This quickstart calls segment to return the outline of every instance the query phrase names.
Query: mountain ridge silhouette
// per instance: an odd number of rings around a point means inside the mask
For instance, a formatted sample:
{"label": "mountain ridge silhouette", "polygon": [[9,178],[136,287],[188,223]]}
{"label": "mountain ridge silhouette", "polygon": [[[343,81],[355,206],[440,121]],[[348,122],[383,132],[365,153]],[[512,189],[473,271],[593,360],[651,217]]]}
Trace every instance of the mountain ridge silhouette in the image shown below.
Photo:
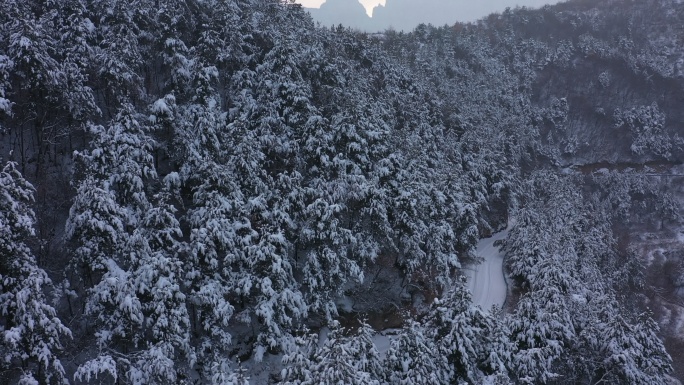
{"label": "mountain ridge silhouette", "polygon": [[555,3],[559,0],[550,1],[546,0],[504,0],[503,5],[501,0],[386,0],[385,5],[378,5],[372,9],[372,17],[368,16],[364,6],[357,0],[327,0],[318,8],[305,8],[311,13],[313,18],[325,26],[341,25],[370,32],[375,32],[390,29],[409,31],[422,23],[437,25],[452,25],[458,22],[472,22],[482,18],[496,11],[503,11],[507,6],[514,7],[519,4],[534,8],[543,6],[548,3]]}

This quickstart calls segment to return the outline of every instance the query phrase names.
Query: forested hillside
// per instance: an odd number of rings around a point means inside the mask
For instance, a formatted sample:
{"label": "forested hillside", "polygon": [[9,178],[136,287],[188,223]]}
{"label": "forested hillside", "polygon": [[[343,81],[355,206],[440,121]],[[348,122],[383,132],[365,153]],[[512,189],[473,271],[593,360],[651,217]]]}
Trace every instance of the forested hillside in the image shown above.
{"label": "forested hillside", "polygon": [[[573,1],[538,10],[516,9],[470,24],[436,27],[422,25],[410,33],[365,34],[345,28],[321,29],[299,5],[279,0],[0,0],[0,383],[21,384],[664,384],[684,378],[684,316],[684,228],[681,216],[684,100],[684,5],[675,0]],[[510,230],[504,245],[509,292],[504,309],[481,309],[473,304],[462,276],[463,266],[477,262],[476,241],[508,226]],[[387,349],[376,345],[378,331],[393,332]]]}

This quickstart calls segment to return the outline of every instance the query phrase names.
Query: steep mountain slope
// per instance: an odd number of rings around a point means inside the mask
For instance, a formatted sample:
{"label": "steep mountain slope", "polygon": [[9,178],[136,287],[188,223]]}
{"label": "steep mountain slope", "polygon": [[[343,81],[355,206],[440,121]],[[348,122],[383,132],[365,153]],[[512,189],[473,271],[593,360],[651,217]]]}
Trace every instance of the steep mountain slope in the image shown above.
{"label": "steep mountain slope", "polygon": [[[422,26],[412,32],[370,36],[343,29],[319,29],[297,4],[275,0],[67,1],[56,2],[1,0],[0,5],[0,153],[9,160],[0,180],[4,210],[0,220],[0,326],[2,333],[0,380],[4,383],[129,383],[134,384],[247,383],[241,360],[252,373],[267,371],[270,383],[609,383],[657,384],[666,382],[672,361],[663,344],[657,325],[647,307],[653,282],[646,279],[639,255],[621,242],[634,223],[679,226],[680,205],[669,184],[643,181],[643,162],[665,169],[682,161],[678,103],[681,98],[680,47],[671,38],[684,13],[679,2],[573,2],[537,11],[519,9],[490,17],[476,24],[437,28]],[[476,242],[502,227],[512,214],[517,220],[505,242],[506,269],[515,284],[510,313],[490,313],[473,305],[460,266],[473,261]],[[398,318],[398,334],[382,358],[373,345],[373,319]],[[317,331],[330,327],[329,339],[319,342]]]}
{"label": "steep mountain slope", "polygon": [[[665,1],[642,2],[570,2],[536,11],[522,9],[491,16],[475,25],[457,25],[452,28],[419,27],[412,35],[387,34],[383,43],[412,69],[448,103],[452,121],[464,131],[477,130],[491,138],[500,135],[508,140],[528,141],[530,151],[519,158],[524,181],[536,174],[532,170],[542,168],[564,176],[565,183],[581,186],[579,193],[591,204],[586,206],[576,203],[573,209],[597,222],[588,227],[573,225],[567,237],[592,237],[599,227],[608,225],[612,228],[603,230],[607,249],[594,255],[598,270],[589,274],[607,274],[598,281],[613,280],[617,292],[630,293],[621,298],[623,310],[629,313],[656,309],[657,317],[668,330],[665,334],[670,347],[681,346],[682,332],[676,327],[681,299],[676,297],[677,276],[658,273],[662,263],[677,267],[681,262],[678,244],[670,241],[681,229],[681,202],[678,197],[676,165],[682,163],[681,114],[677,101],[682,96],[681,50],[676,43],[680,38],[681,3]],[[540,307],[529,293],[531,281],[541,274],[533,256],[540,255],[540,262],[549,263],[550,251],[536,245],[519,256],[529,268],[526,273],[514,264],[509,266],[511,273],[518,276],[522,302],[529,294],[533,310]],[[547,180],[548,187],[518,196],[523,207],[535,204],[534,196],[546,197],[556,194]],[[536,223],[533,233],[523,234],[514,230],[509,241],[523,246],[534,232],[548,230]],[[658,245],[665,245],[665,259],[654,265],[647,257]],[[572,302],[576,295],[568,286],[564,286],[559,302]],[[661,240],[646,245],[641,241],[644,231]],[[540,205],[537,210],[543,215],[559,203]],[[576,333],[584,327],[572,326],[566,333]],[[568,257],[560,254],[562,264],[569,264]],[[516,263],[516,256],[508,255],[509,264]],[[587,245],[578,249],[587,257]],[[506,148],[507,141],[494,148]],[[598,278],[582,278],[589,283]],[[568,248],[577,252],[577,245]]]}

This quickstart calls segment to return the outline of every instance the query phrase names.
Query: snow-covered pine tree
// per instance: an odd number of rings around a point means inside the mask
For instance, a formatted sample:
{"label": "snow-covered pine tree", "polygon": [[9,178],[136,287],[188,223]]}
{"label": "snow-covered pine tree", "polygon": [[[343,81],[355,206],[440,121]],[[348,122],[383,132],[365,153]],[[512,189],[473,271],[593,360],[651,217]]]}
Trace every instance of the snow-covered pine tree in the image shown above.
{"label": "snow-covered pine tree", "polygon": [[211,370],[212,373],[211,380],[212,385],[250,385],[249,376],[245,373],[248,371],[240,365],[235,369],[231,368],[227,360],[219,365],[214,366]]}
{"label": "snow-covered pine tree", "polygon": [[103,94],[110,110],[103,112],[116,114],[116,108],[118,104],[127,100],[140,100],[146,93],[145,82],[141,71],[148,58],[145,54],[152,51],[145,48],[150,42],[146,40],[152,35],[148,33],[154,24],[152,17],[156,14],[155,2],[148,0],[136,0],[128,2],[96,0],[91,2],[89,8],[98,27],[98,44],[96,55],[98,65],[95,69],[103,86]]}
{"label": "snow-covered pine tree", "polygon": [[[9,0],[3,2],[3,26],[2,33],[3,47],[7,55],[14,63],[14,80],[26,90],[32,92],[33,96],[37,96],[38,90],[47,91],[51,95],[62,83],[61,78],[63,74],[59,64],[55,57],[55,53],[58,48],[49,18],[41,19],[45,9],[33,1],[21,1]],[[44,103],[44,98],[39,98],[32,103]],[[36,108],[34,104],[31,108]]]}
{"label": "snow-covered pine tree", "polygon": [[[178,174],[170,174],[164,181],[165,186],[151,203],[147,195],[157,177],[151,153],[153,143],[139,121],[132,106],[125,104],[108,128],[92,127],[94,138],[89,152],[81,154],[86,179],[79,189],[79,198],[72,209],[70,235],[82,242],[105,241],[94,246],[106,245],[104,250],[79,248],[85,262],[94,258],[99,262],[102,276],[87,293],[86,314],[96,317],[97,337],[100,351],[98,356],[82,365],[77,372],[77,377],[89,381],[103,371],[136,384],[160,384],[185,381],[196,357],[190,343],[190,322],[186,305],[186,296],[182,291],[184,270],[179,258],[182,246],[178,240],[182,235],[179,223],[173,214],[175,210],[168,202],[170,193],[168,189],[177,189],[179,182]],[[87,199],[94,193],[105,201]],[[105,207],[109,212],[99,213]]]}
{"label": "snow-covered pine tree", "polygon": [[[152,82],[154,89],[150,90],[160,94],[173,94],[180,98],[184,97],[187,93],[192,77],[193,54],[191,50],[193,42],[193,30],[197,25],[196,14],[191,11],[192,3],[182,0],[169,0],[157,3],[158,7],[153,15],[155,37],[153,43],[154,50],[161,53],[161,59],[166,69],[160,72],[169,75],[155,77]],[[216,9],[216,14],[222,11]]]}
{"label": "snow-covered pine tree", "polygon": [[[2,53],[0,53],[0,111],[3,113],[2,117],[4,118],[11,115],[11,109],[12,105],[11,101],[7,99],[10,86],[10,74],[13,64],[9,57]],[[4,131],[6,129],[0,126],[0,131]]]}
{"label": "snow-covered pine tree", "polygon": [[436,354],[437,349],[424,326],[413,320],[408,320],[401,331],[391,342],[390,348],[385,357],[383,364],[385,370],[384,379],[388,384],[405,385],[426,385],[448,383],[451,371],[447,356],[440,354]]}
{"label": "snow-covered pine tree", "polygon": [[346,336],[345,329],[334,323],[330,332],[321,346],[317,346],[315,335],[300,339],[300,343],[303,343],[302,350],[291,353],[284,358],[285,368],[282,372],[283,379],[281,384],[286,385],[346,384],[355,385],[379,385],[381,378],[378,353],[370,337],[371,330],[368,325],[362,326],[360,332]]}
{"label": "snow-covered pine tree", "polygon": [[285,354],[282,359],[283,367],[280,374],[281,378],[279,385],[300,385],[312,381],[312,373],[313,365],[319,345],[319,335],[314,333],[309,333],[308,331],[304,331],[303,335],[295,337],[296,348]]}
{"label": "snow-covered pine tree", "polygon": [[81,280],[87,280],[84,284],[85,288],[95,286],[101,277],[92,275],[102,273],[106,268],[106,260],[116,254],[119,247],[127,243],[128,234],[138,223],[141,214],[150,208],[144,192],[144,180],[156,176],[150,153],[151,141],[142,132],[131,105],[125,105],[118,116],[107,128],[92,123],[88,127],[92,136],[91,150],[77,153],[83,175],[66,227],[66,237],[75,244],[75,258],[70,262],[71,268],[80,271],[75,275]]}
{"label": "snow-covered pine tree", "polygon": [[124,216],[119,205],[115,201],[111,192],[103,187],[100,181],[90,176],[82,180],[78,188],[74,203],[71,208],[66,230],[66,236],[74,245],[74,256],[70,261],[69,274],[77,284],[77,288],[84,289],[94,286],[99,280],[105,268],[105,261],[114,251],[120,242],[125,242],[124,231]]}
{"label": "snow-covered pine tree", "polygon": [[511,367],[521,383],[545,383],[553,380],[559,376],[555,369],[554,363],[564,354],[567,347],[567,342],[575,338],[575,331],[573,327],[569,309],[565,306],[566,298],[556,287],[550,286],[542,290],[535,291],[524,297],[517,307],[515,313],[508,322],[515,348],[512,356]]}
{"label": "snow-covered pine tree", "polygon": [[298,216],[299,227],[298,242],[298,269],[303,275],[303,280],[313,308],[331,318],[337,313],[332,302],[346,285],[353,285],[363,280],[365,266],[372,263],[383,251],[392,249],[392,235],[386,216],[387,197],[384,190],[379,186],[380,178],[391,173],[387,159],[392,154],[387,145],[388,127],[383,120],[391,114],[376,100],[372,101],[359,74],[350,63],[334,57],[335,49],[344,50],[344,43],[339,41],[328,47],[327,56],[306,59],[316,62],[315,82],[312,86],[312,102],[322,104],[303,127],[301,151],[301,172],[303,180],[303,207]]}
{"label": "snow-covered pine tree", "polygon": [[335,322],[329,332],[321,335],[325,340],[320,342],[317,334],[306,334],[296,338],[297,348],[283,357],[284,368],[281,372],[281,385],[313,385],[322,383],[331,384],[379,384],[384,372],[378,352],[372,340],[374,331],[367,323],[362,323],[357,332],[347,335],[347,331]]}
{"label": "snow-covered pine tree", "polygon": [[[82,122],[101,112],[96,103],[93,91],[89,82],[88,73],[92,70],[96,59],[94,46],[96,37],[97,29],[89,17],[88,9],[83,0],[67,0],[61,1],[47,2],[49,9],[43,17],[46,24],[50,24],[58,39],[58,48],[55,53],[62,71],[62,82],[57,89],[59,93],[61,107],[72,118],[77,122]],[[54,140],[56,133],[49,139]]]}
{"label": "snow-covered pine tree", "polygon": [[192,334],[197,338],[194,342],[202,376],[210,375],[212,369],[222,366],[232,341],[228,328],[233,316],[234,307],[230,300],[233,288],[228,278],[231,268],[227,263],[227,254],[239,249],[238,234],[245,227],[248,220],[237,215],[244,204],[236,176],[227,160],[230,152],[225,147],[226,114],[221,111],[218,96],[214,88],[218,75],[216,67],[207,66],[198,60],[193,70],[193,89],[192,102],[179,110],[176,117],[175,134],[178,147],[177,155],[180,168],[179,174],[182,194],[186,190],[185,197],[191,204],[182,219],[189,228],[189,239],[185,251],[187,257],[184,270],[184,284],[187,288]]}
{"label": "snow-covered pine tree", "polygon": [[516,215],[517,222],[506,245],[511,270],[529,291],[522,296],[515,311],[507,320],[515,348],[512,357],[513,371],[522,383],[554,382],[564,380],[578,382],[584,381],[614,383],[656,383],[662,381],[671,361],[658,339],[654,337],[648,345],[637,342],[642,335],[655,335],[657,328],[646,316],[632,323],[627,321],[620,304],[599,267],[614,258],[614,248],[609,221],[610,214],[602,211],[607,205],[597,200],[584,200],[573,177],[555,177],[546,173],[540,173],[532,177],[528,185],[525,206]]}
{"label": "snow-covered pine tree", "polygon": [[[187,308],[186,297],[183,291],[183,276],[184,270],[180,255],[183,247],[179,240],[182,236],[179,221],[174,217],[175,208],[169,204],[169,190],[164,190],[155,197],[154,207],[145,213],[138,228],[132,233],[130,248],[133,255],[131,279],[141,304],[141,312],[144,318],[140,333],[145,336],[139,345],[139,350],[130,354],[137,381],[142,384],[156,384],[181,383],[189,380],[189,372],[194,364],[196,357],[190,341],[190,319]],[[164,179],[172,188],[179,178],[176,174],[171,174]]]}
{"label": "snow-covered pine tree", "polygon": [[[152,264],[157,256],[140,233],[156,225],[153,216],[158,213],[149,202],[145,185],[157,177],[151,153],[152,142],[137,119],[137,114],[131,104],[123,104],[119,112],[107,127],[91,125],[91,150],[79,154],[84,176],[67,224],[67,235],[77,246],[76,268],[84,269],[92,281],[86,283],[85,314],[94,318],[98,348],[97,356],[81,365],[76,374],[79,379],[87,381],[106,371],[114,378],[124,378],[134,383],[165,383],[169,378],[176,380],[173,348],[182,349],[187,330],[168,337],[177,340],[165,345],[147,346],[147,327],[155,334],[155,321],[166,322],[155,317],[153,313],[166,305],[160,298],[145,298],[149,288],[160,283],[136,269],[141,263]],[[173,225],[172,214],[167,214],[165,225]],[[181,322],[184,308],[181,302],[180,311]],[[175,287],[172,281],[167,289]],[[173,293],[167,293],[182,301]],[[166,268],[174,269],[172,264]],[[182,323],[176,327],[183,328]]]}
{"label": "snow-covered pine tree", "polygon": [[377,383],[382,379],[384,372],[379,352],[373,341],[374,336],[376,332],[365,320],[361,320],[361,324],[356,332],[350,337],[350,352],[354,358],[353,363],[358,372],[368,373],[370,380]]}
{"label": "snow-covered pine tree", "polygon": [[[36,116],[54,117],[59,109],[59,102],[63,102],[60,96],[62,90],[66,87],[64,74],[56,55],[59,45],[50,18],[44,16],[45,8],[33,1],[11,1],[2,2],[4,24],[0,31],[0,46],[12,65],[10,76],[11,91],[8,96],[23,98],[27,100],[21,109],[14,109],[11,117],[16,128],[8,132],[14,136],[13,148],[22,172],[27,173],[27,160],[33,156],[37,162],[31,167],[37,174],[42,165],[46,141],[53,138],[48,136],[44,125],[45,119],[35,119]],[[32,142],[37,144],[34,148],[28,144]]]}
{"label": "snow-covered pine tree", "polygon": [[611,308],[604,308],[601,321],[597,322],[594,337],[596,341],[591,347],[596,350],[601,364],[594,370],[592,382],[601,381],[614,384],[625,383],[644,385],[651,385],[663,383],[664,376],[672,370],[672,360],[657,335],[659,328],[653,319],[651,314],[646,313],[640,315],[631,323],[621,315],[610,314]]}
{"label": "snow-covered pine tree", "polygon": [[234,119],[228,126],[229,147],[232,151],[229,163],[233,165],[246,204],[240,208],[240,216],[247,219],[238,238],[240,247],[229,254],[229,262],[233,269],[230,276],[235,292],[248,307],[253,308],[253,319],[263,325],[257,338],[257,359],[268,349],[287,351],[292,347],[291,329],[307,314],[308,308],[295,278],[292,264],[293,244],[296,224],[290,213],[296,211],[296,199],[301,179],[295,168],[298,159],[297,128],[307,120],[309,104],[306,86],[302,81],[295,61],[296,57],[285,36],[266,54],[256,71],[241,70],[233,79],[233,85],[238,92],[233,101],[236,107],[230,112]]}
{"label": "snow-covered pine tree", "polygon": [[448,377],[450,382],[459,382],[481,383],[486,378],[498,377],[505,378],[507,374],[507,358],[510,354],[509,347],[497,332],[500,323],[492,314],[474,306],[471,301],[470,292],[465,288],[465,284],[462,282],[451,289],[441,298],[435,300],[427,316],[426,327],[437,349],[437,353],[445,356],[449,364]]}
{"label": "snow-covered pine tree", "polygon": [[8,162],[0,173],[0,330],[2,341],[0,345],[0,354],[3,358],[0,362],[0,379],[7,383],[34,384],[61,384],[68,383],[60,357],[63,339],[71,336],[70,330],[57,318],[55,309],[49,304],[45,292],[52,284],[45,271],[39,267],[27,243],[34,234],[35,216],[29,205],[33,202],[34,187],[23,178],[13,162]]}
{"label": "snow-covered pine tree", "polygon": [[[572,295],[581,289],[578,272],[567,266],[579,266],[577,237],[573,234],[581,228],[582,211],[577,209],[582,205],[581,195],[568,181],[542,172],[532,177],[524,189],[527,193],[525,207],[517,212],[515,226],[505,246],[512,274],[522,280],[522,285],[530,290],[521,299],[514,313],[506,319],[515,347],[512,357],[512,368],[522,383],[550,382],[558,377],[558,364],[570,359],[574,347],[572,342],[578,337],[575,319],[581,319],[582,310],[573,306]],[[587,264],[591,267],[591,261],[587,260]]]}
{"label": "snow-covered pine tree", "polygon": [[[91,47],[95,30],[93,25],[84,15],[86,7],[78,0],[69,0],[64,2],[6,1],[2,3],[3,15],[3,26],[0,30],[1,51],[0,56],[6,56],[13,69],[8,78],[12,91],[6,94],[28,100],[21,109],[15,110],[11,117],[14,127],[22,127],[11,132],[16,138],[13,145],[23,171],[29,162],[37,175],[42,172],[48,159],[55,161],[56,153],[61,151],[72,128],[99,111],[88,83],[87,73],[93,56]],[[29,147],[28,143],[36,144]]]}

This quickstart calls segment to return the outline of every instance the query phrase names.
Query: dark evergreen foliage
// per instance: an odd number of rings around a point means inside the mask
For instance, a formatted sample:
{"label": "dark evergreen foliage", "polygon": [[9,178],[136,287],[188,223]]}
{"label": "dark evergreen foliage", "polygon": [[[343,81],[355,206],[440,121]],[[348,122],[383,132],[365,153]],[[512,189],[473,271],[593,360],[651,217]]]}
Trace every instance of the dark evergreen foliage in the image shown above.
{"label": "dark evergreen foliage", "polygon": [[[270,369],[272,384],[476,384],[664,383],[672,365],[652,313],[620,291],[643,289],[643,280],[624,278],[625,272],[640,272],[639,260],[617,247],[616,221],[678,220],[676,198],[639,179],[637,171],[590,172],[606,162],[681,164],[681,49],[677,42],[684,6],[676,1],[573,1],[539,10],[515,9],[472,24],[437,28],[421,24],[414,32],[370,35],[342,28],[318,28],[298,4],[279,0],[48,0],[0,0],[0,154],[11,159],[0,174],[0,382],[14,384],[114,383],[119,384],[248,384],[249,376]],[[461,279],[462,266],[479,260],[474,251],[479,239],[505,227],[511,228],[504,246],[513,295],[505,309],[479,309]],[[406,313],[385,352],[376,345],[373,316]],[[65,201],[34,203],[36,192]],[[275,359],[283,366],[263,370]],[[33,227],[52,225],[44,234]]]}

